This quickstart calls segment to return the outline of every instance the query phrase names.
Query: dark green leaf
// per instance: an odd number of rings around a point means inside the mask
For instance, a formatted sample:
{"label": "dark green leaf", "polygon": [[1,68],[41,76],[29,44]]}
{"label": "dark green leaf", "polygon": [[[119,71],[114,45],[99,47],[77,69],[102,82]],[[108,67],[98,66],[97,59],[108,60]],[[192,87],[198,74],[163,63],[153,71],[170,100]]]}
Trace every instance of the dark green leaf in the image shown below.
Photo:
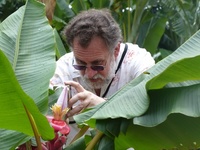
{"label": "dark green leaf", "polygon": [[154,127],[145,127],[137,125],[130,125],[126,134],[120,134],[120,136],[119,137],[115,139],[116,148],[119,149],[126,149],[130,147],[132,147],[136,150],[162,150],[167,149],[171,150],[174,149],[181,150],[185,150],[196,149],[200,144],[200,138],[199,134],[200,130],[199,126],[200,122],[200,118],[198,117],[199,118],[190,117],[179,114],[171,114],[167,119],[166,121],[159,125]]}

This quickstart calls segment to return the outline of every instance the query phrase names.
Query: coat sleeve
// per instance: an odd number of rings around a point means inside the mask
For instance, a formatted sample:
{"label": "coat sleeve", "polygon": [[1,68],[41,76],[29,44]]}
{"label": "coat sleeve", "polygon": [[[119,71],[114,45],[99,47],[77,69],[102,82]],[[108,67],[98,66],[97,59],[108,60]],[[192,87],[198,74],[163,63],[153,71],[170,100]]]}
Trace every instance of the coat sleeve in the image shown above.
{"label": "coat sleeve", "polygon": [[57,87],[61,87],[64,86],[64,82],[70,80],[72,80],[73,69],[72,66],[72,57],[73,59],[72,53],[68,53],[66,54],[59,59],[56,63],[56,69],[52,78],[50,79],[50,83],[49,88],[52,89]]}

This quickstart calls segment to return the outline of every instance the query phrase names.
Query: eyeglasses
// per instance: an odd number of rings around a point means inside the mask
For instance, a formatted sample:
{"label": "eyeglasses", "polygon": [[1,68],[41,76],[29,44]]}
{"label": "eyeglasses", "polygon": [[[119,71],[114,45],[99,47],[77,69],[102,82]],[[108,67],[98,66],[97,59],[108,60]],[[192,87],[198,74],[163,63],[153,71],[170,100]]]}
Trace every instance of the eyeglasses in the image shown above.
{"label": "eyeglasses", "polygon": [[104,69],[106,65],[107,64],[103,65],[90,65],[92,66],[80,65],[74,64],[74,58],[72,63],[73,67],[77,70],[81,70],[79,71],[87,70],[85,69],[89,67],[93,70],[96,71],[100,71],[104,70]]}

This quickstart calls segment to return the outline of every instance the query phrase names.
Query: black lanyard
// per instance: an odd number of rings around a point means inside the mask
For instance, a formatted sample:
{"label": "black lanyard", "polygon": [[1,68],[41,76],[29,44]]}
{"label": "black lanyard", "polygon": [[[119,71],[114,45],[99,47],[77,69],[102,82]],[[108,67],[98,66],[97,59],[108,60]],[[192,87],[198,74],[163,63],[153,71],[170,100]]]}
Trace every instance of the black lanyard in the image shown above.
{"label": "black lanyard", "polygon": [[[124,58],[127,51],[128,46],[129,45],[125,44],[125,47],[122,55],[119,63],[117,68],[115,72],[115,76],[120,67],[122,63]],[[107,88],[102,97],[105,97],[106,96],[113,81],[115,77],[113,77]]]}

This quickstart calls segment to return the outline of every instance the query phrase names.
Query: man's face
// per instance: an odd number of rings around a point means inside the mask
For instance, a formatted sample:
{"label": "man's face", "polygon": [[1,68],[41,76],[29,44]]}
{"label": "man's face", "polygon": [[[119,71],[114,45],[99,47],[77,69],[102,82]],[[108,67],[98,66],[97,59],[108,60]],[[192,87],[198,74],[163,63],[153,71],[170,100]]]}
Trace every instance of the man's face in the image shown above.
{"label": "man's face", "polygon": [[[84,69],[86,70],[80,70],[80,72],[84,81],[86,82],[86,84],[92,88],[96,89],[100,89],[103,85],[111,80],[114,76],[116,68],[115,57],[115,55],[110,53],[106,45],[101,38],[97,37],[94,37],[90,44],[89,44],[87,48],[84,48],[80,46],[77,39],[75,37],[73,44],[73,49],[75,60],[74,59],[74,64],[84,66],[88,66]],[[90,67],[92,66],[101,66],[101,69],[103,65],[103,70],[96,70],[93,68],[99,68],[97,67]]]}

